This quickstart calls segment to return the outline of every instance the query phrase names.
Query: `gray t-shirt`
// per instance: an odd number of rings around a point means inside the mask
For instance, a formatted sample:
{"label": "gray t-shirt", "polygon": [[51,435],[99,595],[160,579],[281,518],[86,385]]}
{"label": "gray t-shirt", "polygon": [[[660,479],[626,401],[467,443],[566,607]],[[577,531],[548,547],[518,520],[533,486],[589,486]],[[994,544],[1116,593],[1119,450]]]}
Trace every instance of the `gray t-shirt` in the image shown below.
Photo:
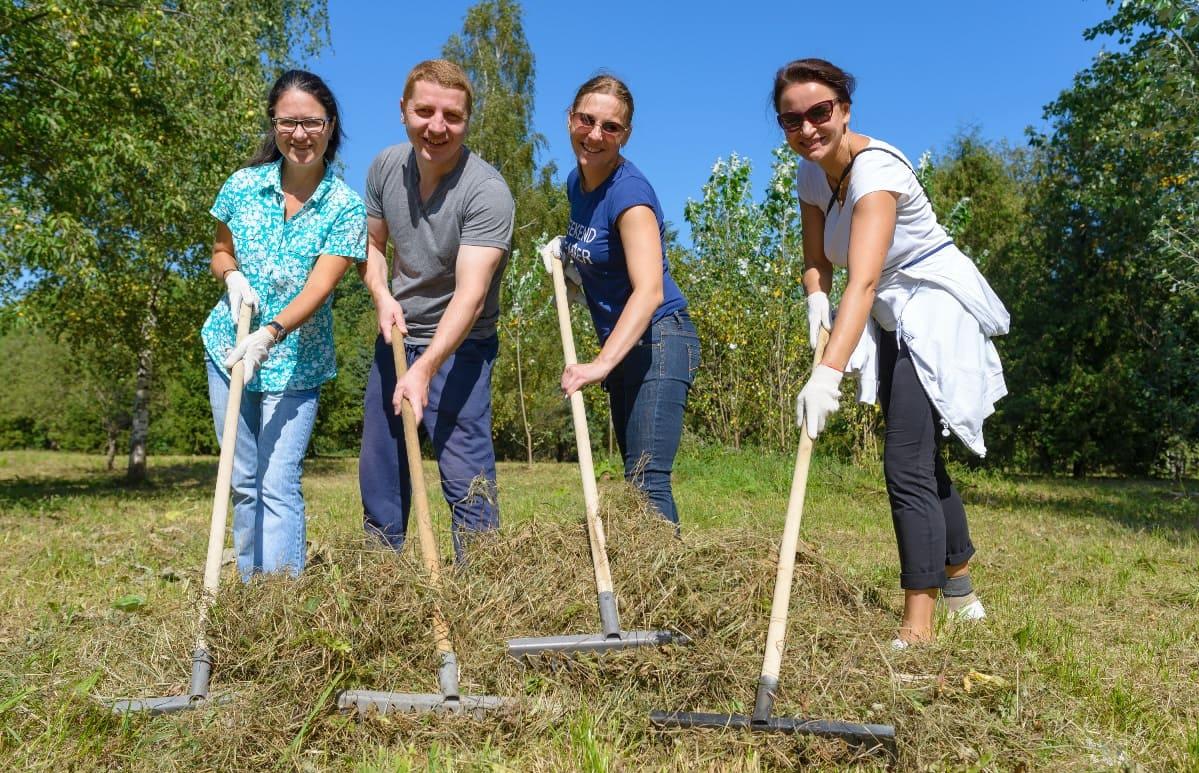
{"label": "gray t-shirt", "polygon": [[490,285],[481,314],[468,335],[471,340],[494,336],[499,315],[499,293],[513,231],[514,201],[503,177],[490,165],[464,147],[459,164],[441,180],[429,199],[421,203],[419,190],[420,172],[410,142],[386,147],[373,162],[367,175],[365,203],[368,216],[385,219],[396,252],[392,268],[391,290],[402,306],[411,344],[429,344],[455,289],[455,266],[460,245],[500,248],[505,253]]}

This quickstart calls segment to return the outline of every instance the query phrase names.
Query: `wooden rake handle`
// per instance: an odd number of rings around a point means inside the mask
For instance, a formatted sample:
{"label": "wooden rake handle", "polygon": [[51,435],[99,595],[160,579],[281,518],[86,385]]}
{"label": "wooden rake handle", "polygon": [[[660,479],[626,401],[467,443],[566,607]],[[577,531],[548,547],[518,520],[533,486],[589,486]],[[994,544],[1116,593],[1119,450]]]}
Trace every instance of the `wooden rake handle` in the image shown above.
{"label": "wooden rake handle", "polygon": [[[441,587],[441,564],[439,550],[432,526],[427,489],[424,476],[420,449],[417,420],[411,403],[406,398],[402,403],[401,414],[411,489],[411,506],[415,510],[421,554],[433,588],[438,591]],[[407,373],[407,364],[403,337],[398,325],[392,325],[392,346],[397,382]],[[434,608],[434,634],[438,649],[443,655],[452,652],[448,627],[438,607]]]}
{"label": "wooden rake handle", "polygon": [[[786,517],[782,538],[762,672],[762,677],[777,682],[785,641],[786,627],[795,560],[806,492],[806,485],[813,446],[813,442],[807,433],[806,424],[800,428],[800,442],[790,492]],[[816,368],[821,361],[829,338],[829,330],[821,326],[813,360],[812,369]]]}
{"label": "wooden rake handle", "polygon": [[[199,606],[195,650],[207,652],[205,631],[209,609],[215,599],[218,590],[230,501],[232,473],[236,450],[237,435],[244,384],[244,360],[238,360],[231,369],[220,447],[217,478],[214,493],[204,574]],[[252,315],[252,307],[242,303],[237,319],[236,340],[239,344],[248,334]]]}
{"label": "wooden rake handle", "polygon": [[[224,417],[216,486],[214,493],[208,546],[203,583],[203,594],[209,602],[218,590],[230,500],[232,472],[235,458],[237,435],[244,384],[244,361],[240,360],[231,368],[227,400]],[[242,304],[238,317],[236,339],[239,344],[248,334],[252,312],[250,305]]]}
{"label": "wooden rake handle", "polygon": [[[598,515],[599,499],[583,395],[581,390],[577,390],[570,397],[570,401],[586,510],[586,520],[598,593],[612,593],[613,586],[606,548],[606,540],[602,523]],[[578,363],[573,335],[562,260],[550,259],[555,302],[565,363],[568,367]]]}

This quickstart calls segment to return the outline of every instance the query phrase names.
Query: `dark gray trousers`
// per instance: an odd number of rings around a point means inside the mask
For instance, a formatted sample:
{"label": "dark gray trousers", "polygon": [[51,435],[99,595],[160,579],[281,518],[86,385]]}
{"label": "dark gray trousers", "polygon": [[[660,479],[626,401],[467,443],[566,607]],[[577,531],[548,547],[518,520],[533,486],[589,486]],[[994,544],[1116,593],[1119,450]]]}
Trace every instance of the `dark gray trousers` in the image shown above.
{"label": "dark gray trousers", "polygon": [[946,471],[939,448],[941,427],[940,418],[920,384],[906,344],[897,344],[894,334],[883,331],[880,339],[879,396],[885,421],[884,470],[901,564],[900,586],[909,591],[944,587],[946,579],[945,566],[961,564],[974,554],[963,504]]}

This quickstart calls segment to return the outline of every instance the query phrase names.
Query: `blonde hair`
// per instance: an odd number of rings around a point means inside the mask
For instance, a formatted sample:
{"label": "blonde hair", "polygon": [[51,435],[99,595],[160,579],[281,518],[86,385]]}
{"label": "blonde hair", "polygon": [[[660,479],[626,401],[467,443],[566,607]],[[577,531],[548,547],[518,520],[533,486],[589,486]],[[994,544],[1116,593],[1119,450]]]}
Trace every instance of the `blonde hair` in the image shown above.
{"label": "blonde hair", "polygon": [[471,114],[473,103],[473,88],[465,71],[457,64],[444,59],[434,59],[420,62],[409,73],[405,84],[402,97],[406,101],[411,98],[416,82],[423,81],[434,83],[445,88],[456,89],[465,92],[467,118]]}

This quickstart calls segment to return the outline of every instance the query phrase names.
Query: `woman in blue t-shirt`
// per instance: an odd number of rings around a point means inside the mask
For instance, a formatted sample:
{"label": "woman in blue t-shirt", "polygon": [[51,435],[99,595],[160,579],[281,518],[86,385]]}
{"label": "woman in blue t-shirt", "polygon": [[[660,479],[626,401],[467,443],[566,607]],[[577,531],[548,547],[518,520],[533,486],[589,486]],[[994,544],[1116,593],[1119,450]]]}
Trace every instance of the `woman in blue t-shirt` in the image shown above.
{"label": "woman in blue t-shirt", "polygon": [[571,142],[578,164],[568,177],[567,190],[571,208],[569,231],[561,240],[559,254],[581,285],[602,347],[595,360],[566,367],[560,384],[567,396],[586,385],[600,382],[608,393],[616,437],[623,457],[626,479],[641,488],[666,520],[679,523],[670,478],[681,435],[686,399],[701,357],[698,336],[686,310],[688,304],[670,274],[665,255],[663,210],[645,175],[620,154],[631,133],[634,106],[631,93],[621,80],[606,74],[590,79],[578,89],[568,116]]}
{"label": "woman in blue t-shirt", "polygon": [[[305,561],[305,506],[301,491],[301,466],[315,422],[320,385],[336,375],[332,319],[332,291],[350,264],[366,258],[366,212],[360,197],[333,173],[331,166],[342,137],[336,101],[324,81],[309,72],[294,70],[284,73],[273,86],[266,107],[271,126],[257,155],[226,180],[210,212],[218,221],[211,261],[211,272],[226,285],[227,293],[216,305],[201,329],[207,363],[210,402],[219,438],[231,388],[228,370],[240,360],[244,362],[245,390],[241,403],[232,479],[233,535],[239,572],[244,580],[259,572],[287,571],[298,575]],[[253,308],[253,331],[240,343],[235,343],[235,320],[243,303]]]}

